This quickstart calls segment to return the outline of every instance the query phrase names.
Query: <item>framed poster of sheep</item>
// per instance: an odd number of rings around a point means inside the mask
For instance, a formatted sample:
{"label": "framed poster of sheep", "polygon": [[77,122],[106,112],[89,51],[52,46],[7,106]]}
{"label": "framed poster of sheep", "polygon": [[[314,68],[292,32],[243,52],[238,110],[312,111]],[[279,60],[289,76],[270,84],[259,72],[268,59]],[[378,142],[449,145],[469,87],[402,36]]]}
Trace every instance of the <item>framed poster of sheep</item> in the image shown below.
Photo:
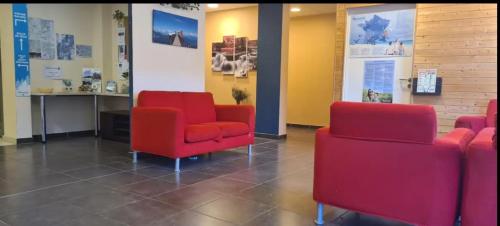
{"label": "framed poster of sheep", "polygon": [[157,10],[153,10],[152,21],[153,25],[152,34],[152,39],[153,43],[156,43],[169,45],[197,49],[198,39],[198,22],[197,20],[168,13]]}
{"label": "framed poster of sheep", "polygon": [[228,36],[223,36],[222,42],[216,42],[212,43],[212,63],[211,67],[213,72],[222,72],[223,75],[233,75],[239,78],[244,78],[248,77],[248,72],[257,69],[257,40],[250,40],[246,37],[236,37],[233,35]]}

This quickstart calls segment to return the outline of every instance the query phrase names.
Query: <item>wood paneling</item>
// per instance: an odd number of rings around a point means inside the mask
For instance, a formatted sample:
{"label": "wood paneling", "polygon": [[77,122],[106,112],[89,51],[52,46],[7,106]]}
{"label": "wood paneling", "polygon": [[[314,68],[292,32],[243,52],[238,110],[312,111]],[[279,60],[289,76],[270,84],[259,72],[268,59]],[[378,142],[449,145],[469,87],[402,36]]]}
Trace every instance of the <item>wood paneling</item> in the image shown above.
{"label": "wood paneling", "polygon": [[[412,96],[412,102],[416,104],[428,104],[434,106],[438,117],[438,131],[442,133],[453,129],[454,121],[458,116],[468,114],[484,114],[489,99],[496,98],[497,92],[497,4],[417,4],[416,33],[414,54],[413,75],[417,73],[418,69],[431,68],[438,68],[438,76],[443,77],[442,96]],[[340,100],[342,91],[344,49],[346,25],[346,12],[347,8],[368,6],[365,4],[337,4],[337,27],[334,81],[334,101]]]}

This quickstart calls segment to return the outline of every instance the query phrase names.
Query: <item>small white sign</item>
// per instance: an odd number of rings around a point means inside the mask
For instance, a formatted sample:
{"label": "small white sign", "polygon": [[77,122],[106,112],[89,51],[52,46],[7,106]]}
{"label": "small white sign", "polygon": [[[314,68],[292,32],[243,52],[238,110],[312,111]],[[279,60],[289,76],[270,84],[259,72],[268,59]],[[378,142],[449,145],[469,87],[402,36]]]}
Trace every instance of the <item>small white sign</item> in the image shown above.
{"label": "small white sign", "polygon": [[436,91],[437,70],[438,69],[419,69],[418,72],[417,88],[416,91],[418,93],[435,93]]}
{"label": "small white sign", "polygon": [[44,71],[44,76],[48,79],[54,79],[54,80],[58,79],[62,79],[63,77],[62,68],[59,66],[45,66]]}

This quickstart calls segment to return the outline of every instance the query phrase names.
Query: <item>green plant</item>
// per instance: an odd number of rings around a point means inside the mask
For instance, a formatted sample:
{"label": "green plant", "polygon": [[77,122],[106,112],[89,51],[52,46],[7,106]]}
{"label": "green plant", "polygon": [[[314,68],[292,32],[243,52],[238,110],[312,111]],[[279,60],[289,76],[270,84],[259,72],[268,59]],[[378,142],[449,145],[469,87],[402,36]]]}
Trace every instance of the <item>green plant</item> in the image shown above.
{"label": "green plant", "polygon": [[113,14],[113,19],[117,21],[119,25],[122,25],[124,21],[125,17],[125,15],[122,11],[118,10],[115,10]]}
{"label": "green plant", "polygon": [[200,4],[196,3],[162,3],[159,5],[171,5],[173,8],[187,10],[192,10],[194,9],[199,10],[199,8]]}
{"label": "green plant", "polygon": [[232,96],[235,100],[238,105],[244,100],[248,98],[248,92],[247,94],[246,90],[243,90],[236,87],[233,87],[232,90]]}

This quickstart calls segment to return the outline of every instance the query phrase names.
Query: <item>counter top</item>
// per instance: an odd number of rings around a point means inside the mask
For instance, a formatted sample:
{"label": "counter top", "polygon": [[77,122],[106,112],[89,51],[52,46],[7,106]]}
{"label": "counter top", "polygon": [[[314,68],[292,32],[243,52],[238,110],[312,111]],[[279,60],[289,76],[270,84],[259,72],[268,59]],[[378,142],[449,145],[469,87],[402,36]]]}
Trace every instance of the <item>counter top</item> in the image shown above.
{"label": "counter top", "polygon": [[129,94],[111,93],[102,93],[82,92],[61,92],[45,93],[33,92],[32,91],[31,96],[95,96],[93,95],[102,96],[109,96],[126,97],[130,97],[130,95]]}

